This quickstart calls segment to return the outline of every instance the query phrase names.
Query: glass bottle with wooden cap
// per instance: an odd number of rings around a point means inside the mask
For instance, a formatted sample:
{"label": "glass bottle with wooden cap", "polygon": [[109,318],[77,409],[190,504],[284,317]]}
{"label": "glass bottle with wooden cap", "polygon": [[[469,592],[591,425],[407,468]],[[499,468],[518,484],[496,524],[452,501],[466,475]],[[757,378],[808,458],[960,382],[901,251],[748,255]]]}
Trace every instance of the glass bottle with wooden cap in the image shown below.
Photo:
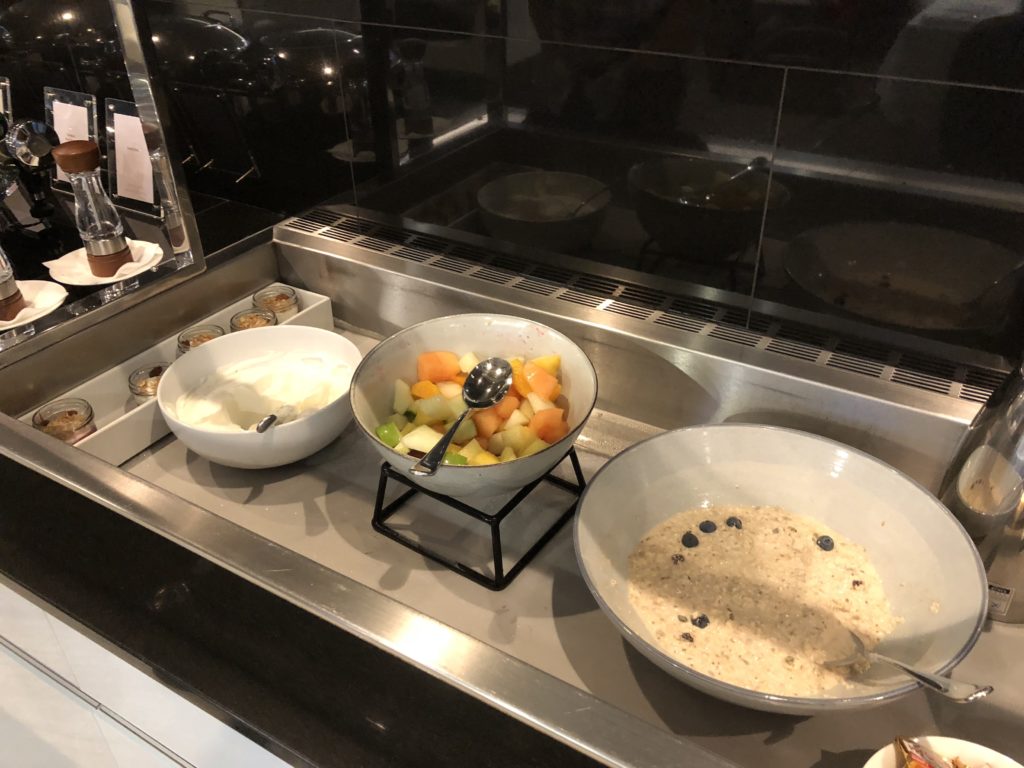
{"label": "glass bottle with wooden cap", "polygon": [[120,217],[101,184],[99,167],[100,163],[99,147],[92,141],[77,140],[60,144],[51,151],[57,164],[69,177],[76,203],[76,224],[84,245],[91,273],[99,277],[112,277],[120,267],[132,259]]}
{"label": "glass bottle with wooden cap", "polygon": [[19,288],[11,265],[4,251],[0,247],[0,321],[12,321],[27,304]]}

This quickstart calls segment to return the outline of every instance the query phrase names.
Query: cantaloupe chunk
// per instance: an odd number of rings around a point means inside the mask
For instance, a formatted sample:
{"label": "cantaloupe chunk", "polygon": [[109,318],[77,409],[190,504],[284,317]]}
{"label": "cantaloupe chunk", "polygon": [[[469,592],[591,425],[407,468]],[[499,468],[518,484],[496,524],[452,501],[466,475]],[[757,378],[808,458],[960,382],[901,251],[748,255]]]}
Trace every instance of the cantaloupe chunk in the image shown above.
{"label": "cantaloupe chunk", "polygon": [[483,466],[497,464],[499,463],[499,458],[487,451],[481,451],[469,459],[469,464],[473,466]]}
{"label": "cantaloupe chunk", "polygon": [[460,389],[464,385],[468,375],[464,373],[460,373],[453,377],[452,381],[460,386]]}
{"label": "cantaloupe chunk", "polygon": [[425,399],[433,397],[439,394],[439,388],[434,382],[426,380],[421,380],[412,385],[410,389],[412,396],[419,399]]}
{"label": "cantaloupe chunk", "polygon": [[421,353],[417,358],[417,380],[426,380],[436,383],[451,380],[461,372],[458,358],[454,353],[447,351],[432,351]]}
{"label": "cantaloupe chunk", "polygon": [[563,419],[563,409],[553,408],[535,413],[529,425],[539,438],[549,443],[557,442],[568,433],[568,425]]}
{"label": "cantaloupe chunk", "polygon": [[513,358],[509,361],[513,370],[513,389],[519,396],[524,398],[530,393],[531,389],[524,372],[524,365],[521,360]]}
{"label": "cantaloupe chunk", "polygon": [[527,362],[523,368],[523,373],[526,379],[531,392],[534,392],[545,400],[552,401],[557,394],[553,394],[558,387],[560,391],[559,383],[557,378],[539,366],[532,362]]}
{"label": "cantaloupe chunk", "polygon": [[489,408],[477,411],[472,414],[472,418],[476,424],[478,436],[485,440],[489,439],[500,427],[504,420],[497,412],[494,407]]}
{"label": "cantaloupe chunk", "polygon": [[494,407],[499,416],[504,420],[508,419],[512,413],[519,407],[520,399],[513,394],[509,393],[498,403]]}
{"label": "cantaloupe chunk", "polygon": [[560,355],[556,354],[551,354],[534,358],[530,362],[546,371],[552,375],[557,377],[559,373],[561,360]]}

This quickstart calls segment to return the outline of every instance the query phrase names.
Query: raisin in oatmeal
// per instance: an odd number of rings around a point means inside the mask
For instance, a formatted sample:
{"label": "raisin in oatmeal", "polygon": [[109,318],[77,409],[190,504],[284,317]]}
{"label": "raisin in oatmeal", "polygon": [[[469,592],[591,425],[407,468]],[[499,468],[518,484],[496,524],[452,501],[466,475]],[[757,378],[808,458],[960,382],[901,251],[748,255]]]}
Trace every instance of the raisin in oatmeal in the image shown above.
{"label": "raisin in oatmeal", "polygon": [[856,632],[870,650],[900,622],[894,617],[880,577],[863,548],[820,523],[775,507],[737,507],[721,506],[680,512],[652,529],[639,543],[629,558],[630,601],[663,652],[691,668],[725,682],[766,693],[790,696],[815,696],[847,682],[842,670],[827,670],[819,662],[848,656],[852,648],[846,629]]}

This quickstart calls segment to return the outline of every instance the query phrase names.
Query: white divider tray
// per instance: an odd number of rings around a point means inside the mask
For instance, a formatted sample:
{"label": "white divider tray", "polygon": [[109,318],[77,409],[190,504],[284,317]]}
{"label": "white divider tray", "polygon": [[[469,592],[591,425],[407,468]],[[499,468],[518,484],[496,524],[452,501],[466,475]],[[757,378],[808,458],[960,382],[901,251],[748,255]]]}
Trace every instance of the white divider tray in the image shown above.
{"label": "white divider tray", "polygon": [[[55,399],[74,397],[85,399],[93,408],[97,431],[76,443],[77,447],[111,464],[120,465],[168,434],[169,430],[153,398],[142,404],[137,403],[128,388],[128,377],[131,372],[148,364],[171,363],[176,359],[178,332],[156,345],[74,388]],[[280,323],[284,325],[303,325],[333,330],[333,316],[329,298],[295,287],[300,312]],[[236,313],[252,306],[251,297],[246,297],[195,323],[197,325],[214,323],[228,331],[230,318]],[[21,416],[22,422],[31,423],[32,411]]]}

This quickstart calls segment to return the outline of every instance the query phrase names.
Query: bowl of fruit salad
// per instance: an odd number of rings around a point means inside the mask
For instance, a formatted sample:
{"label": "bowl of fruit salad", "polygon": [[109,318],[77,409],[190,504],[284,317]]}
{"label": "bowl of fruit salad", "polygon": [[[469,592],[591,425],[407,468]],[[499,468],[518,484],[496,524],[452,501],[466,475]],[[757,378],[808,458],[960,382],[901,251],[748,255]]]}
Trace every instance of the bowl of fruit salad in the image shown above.
{"label": "bowl of fruit salad", "polygon": [[473,412],[462,424],[435,475],[415,479],[418,484],[429,490],[458,497],[493,495],[515,490],[544,475],[565,456],[582,429],[596,402],[597,377],[590,359],[573,341],[550,327],[519,317],[486,314],[465,314],[432,319],[408,328],[381,342],[367,354],[353,376],[351,399],[355,421],[384,459],[397,468],[407,470],[431,449],[466,406],[461,397],[462,385],[468,372],[480,361],[493,356],[510,360],[514,371],[513,386],[503,400],[493,407]]}

